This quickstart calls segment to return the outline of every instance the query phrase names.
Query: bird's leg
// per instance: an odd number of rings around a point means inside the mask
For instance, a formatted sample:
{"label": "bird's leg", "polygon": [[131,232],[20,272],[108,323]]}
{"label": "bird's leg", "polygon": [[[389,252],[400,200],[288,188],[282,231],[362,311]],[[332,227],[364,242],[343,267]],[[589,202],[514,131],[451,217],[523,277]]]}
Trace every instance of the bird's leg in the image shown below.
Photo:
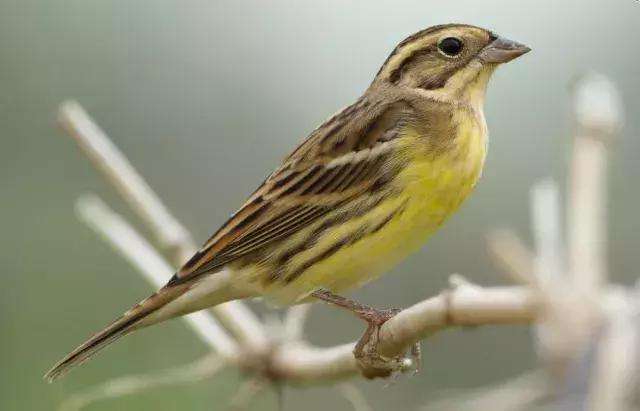
{"label": "bird's leg", "polygon": [[[354,355],[365,377],[369,378],[386,377],[397,371],[404,371],[412,365],[404,356],[390,358],[380,355],[377,349],[380,327],[387,321],[396,315],[401,309],[391,309],[379,310],[333,293],[327,290],[317,290],[312,295],[316,298],[352,312],[368,324],[367,329],[356,345]],[[418,367],[420,363],[420,346],[417,342],[411,350],[411,359]]]}

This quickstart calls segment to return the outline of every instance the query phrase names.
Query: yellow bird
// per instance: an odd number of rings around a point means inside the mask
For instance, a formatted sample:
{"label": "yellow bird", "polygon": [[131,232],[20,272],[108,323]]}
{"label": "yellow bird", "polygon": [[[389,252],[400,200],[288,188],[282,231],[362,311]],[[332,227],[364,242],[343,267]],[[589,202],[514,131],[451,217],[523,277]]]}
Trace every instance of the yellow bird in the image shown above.
{"label": "yellow bird", "polygon": [[381,67],[370,86],[359,99],[330,118],[313,131],[266,179],[244,204],[160,290],[135,306],[110,325],[90,338],[55,365],[44,377],[53,380],[115,340],[138,329],[178,316],[236,299],[262,296],[276,304],[287,305],[317,298],[350,308],[367,321],[381,323],[390,316],[359,305],[336,295],[369,282],[417,249],[467,198],[481,175],[487,150],[487,129],[483,109],[486,86],[495,68],[529,51],[528,47],[498,36],[490,31],[469,25],[450,24],[431,27],[414,34],[399,43]]}

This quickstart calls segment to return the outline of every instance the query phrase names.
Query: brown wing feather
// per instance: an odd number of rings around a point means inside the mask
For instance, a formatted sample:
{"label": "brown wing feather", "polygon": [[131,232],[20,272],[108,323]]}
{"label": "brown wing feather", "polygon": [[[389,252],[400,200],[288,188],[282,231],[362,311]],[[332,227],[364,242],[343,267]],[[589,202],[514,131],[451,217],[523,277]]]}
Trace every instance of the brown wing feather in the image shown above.
{"label": "brown wing feather", "polygon": [[220,268],[226,264],[296,232],[342,204],[365,192],[384,174],[385,157],[400,128],[411,119],[413,109],[409,104],[403,101],[383,106],[370,103],[364,98],[334,116],[317,129],[290,155],[285,159],[281,167],[271,174],[240,209],[228,220],[182,268],[172,279],[173,283],[185,281]]}

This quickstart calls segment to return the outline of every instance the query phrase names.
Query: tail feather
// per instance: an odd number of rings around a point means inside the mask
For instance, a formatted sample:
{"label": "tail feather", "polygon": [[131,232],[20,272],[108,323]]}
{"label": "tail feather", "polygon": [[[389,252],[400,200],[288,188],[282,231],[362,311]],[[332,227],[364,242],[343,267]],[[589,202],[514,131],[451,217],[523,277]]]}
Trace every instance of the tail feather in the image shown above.
{"label": "tail feather", "polygon": [[155,312],[185,292],[187,288],[178,286],[176,287],[166,287],[139,303],[105,328],[91,337],[71,352],[56,364],[45,374],[44,378],[49,382],[51,382],[67,373],[72,368],[83,363],[105,347],[113,342],[137,329],[151,325],[162,320],[158,318],[151,321],[145,321],[149,315]]}

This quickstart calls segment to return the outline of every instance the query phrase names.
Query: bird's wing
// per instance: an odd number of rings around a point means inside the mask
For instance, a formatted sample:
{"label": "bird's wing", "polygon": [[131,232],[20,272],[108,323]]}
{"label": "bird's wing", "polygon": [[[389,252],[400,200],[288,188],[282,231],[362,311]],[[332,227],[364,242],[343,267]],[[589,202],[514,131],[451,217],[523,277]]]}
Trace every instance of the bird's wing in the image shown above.
{"label": "bird's wing", "polygon": [[234,214],[174,276],[171,283],[180,283],[218,269],[227,264],[288,236],[309,225],[338,206],[388,181],[396,171],[389,167],[389,157],[401,131],[411,118],[412,108],[407,102],[399,102],[373,108],[366,100],[360,100],[335,115],[312,133],[307,140],[285,159],[282,165],[267,178],[238,211]]}

